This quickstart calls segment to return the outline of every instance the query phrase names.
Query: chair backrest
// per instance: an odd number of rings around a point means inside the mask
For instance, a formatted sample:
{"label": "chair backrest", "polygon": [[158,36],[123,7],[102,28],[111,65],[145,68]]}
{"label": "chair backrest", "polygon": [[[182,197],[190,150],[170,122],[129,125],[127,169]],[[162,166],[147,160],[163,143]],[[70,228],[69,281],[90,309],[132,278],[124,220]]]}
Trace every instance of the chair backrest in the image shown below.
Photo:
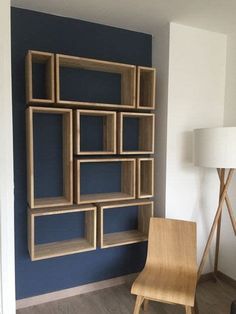
{"label": "chair backrest", "polygon": [[150,222],[149,233],[148,252],[147,261],[146,265],[154,266],[158,266],[171,269],[178,268],[183,268],[187,271],[196,270],[197,266],[196,257],[196,223],[178,220],[159,218],[151,218]]}

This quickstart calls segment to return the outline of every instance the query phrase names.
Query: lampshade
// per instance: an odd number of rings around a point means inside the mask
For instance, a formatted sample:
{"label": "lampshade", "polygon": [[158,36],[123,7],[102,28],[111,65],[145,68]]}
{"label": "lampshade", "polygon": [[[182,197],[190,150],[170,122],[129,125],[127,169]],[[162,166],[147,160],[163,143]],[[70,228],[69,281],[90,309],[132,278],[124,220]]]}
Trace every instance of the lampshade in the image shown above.
{"label": "lampshade", "polygon": [[196,166],[208,167],[217,168],[236,168],[236,127],[220,127],[216,128],[212,128],[198,129],[194,130],[194,162]]}

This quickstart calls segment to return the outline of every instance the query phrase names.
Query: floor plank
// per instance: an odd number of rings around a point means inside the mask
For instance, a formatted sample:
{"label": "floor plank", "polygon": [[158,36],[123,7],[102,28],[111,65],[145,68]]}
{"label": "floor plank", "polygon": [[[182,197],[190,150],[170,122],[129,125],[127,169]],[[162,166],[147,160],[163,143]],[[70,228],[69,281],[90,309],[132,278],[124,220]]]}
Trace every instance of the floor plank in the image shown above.
{"label": "floor plank", "polygon": [[[24,309],[17,310],[17,314],[96,314],[130,314],[133,312],[135,297],[130,294],[130,287],[126,285],[122,285],[70,298],[69,298],[58,301],[31,307]],[[226,283],[219,280],[216,282],[212,280],[199,284],[197,291],[197,296],[200,314],[229,314],[231,302],[236,298],[236,289]],[[145,313],[152,314],[184,314],[184,309],[180,306],[176,306],[154,302],[150,302],[149,310]],[[142,310],[140,314],[144,313]]]}

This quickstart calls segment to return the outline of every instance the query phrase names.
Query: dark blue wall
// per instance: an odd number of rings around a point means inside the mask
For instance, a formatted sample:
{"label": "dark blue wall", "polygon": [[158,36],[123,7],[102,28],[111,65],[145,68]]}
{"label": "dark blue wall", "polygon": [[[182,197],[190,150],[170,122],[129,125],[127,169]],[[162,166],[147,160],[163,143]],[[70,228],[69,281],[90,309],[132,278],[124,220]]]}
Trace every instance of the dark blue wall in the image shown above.
{"label": "dark blue wall", "polygon": [[[139,271],[144,266],[146,251],[146,244],[144,243],[100,250],[34,262],[30,261],[27,248],[27,228],[26,169],[25,116],[26,103],[25,95],[24,60],[28,49],[54,52],[120,62],[147,66],[151,66],[151,51],[152,39],[150,35],[120,29],[72,19],[60,17],[12,8],[12,59],[13,93],[14,148],[15,194],[15,229],[16,251],[16,293],[18,299],[76,286]],[[61,159],[55,159],[61,149],[60,135],[61,131],[56,121],[54,127],[49,123],[47,117],[38,119],[35,126],[39,128],[36,141],[39,145],[43,139],[47,139],[43,144],[49,147],[52,140],[57,146],[49,154],[50,160],[44,155],[38,155],[36,164],[48,167],[43,170],[52,173],[51,177],[57,180],[58,186],[54,184],[55,190],[49,191],[56,196],[60,188],[61,175],[58,171],[61,167]],[[76,228],[83,234],[83,215],[72,214],[71,216],[52,217],[47,219],[39,219],[37,223],[37,242],[53,241],[57,239],[74,237]],[[106,232],[114,231],[119,225],[121,230],[131,226],[134,222],[133,217],[136,212],[136,208],[130,208],[125,216],[116,210],[112,218],[112,212],[107,211],[106,226]],[[119,101],[119,96],[113,85],[108,88],[112,92],[107,96],[114,101]],[[40,179],[40,167],[37,184],[39,195],[45,195],[45,190]],[[122,224],[124,216],[132,222],[127,227],[127,220]],[[109,220],[120,222],[116,225],[109,224]],[[119,83],[115,77],[107,81]],[[48,131],[55,138],[46,137]],[[97,93],[100,89],[98,85],[94,85]],[[105,91],[100,99],[104,99]],[[52,164],[53,158],[56,163]],[[40,131],[44,130],[44,135]],[[62,92],[66,95],[67,91]]]}

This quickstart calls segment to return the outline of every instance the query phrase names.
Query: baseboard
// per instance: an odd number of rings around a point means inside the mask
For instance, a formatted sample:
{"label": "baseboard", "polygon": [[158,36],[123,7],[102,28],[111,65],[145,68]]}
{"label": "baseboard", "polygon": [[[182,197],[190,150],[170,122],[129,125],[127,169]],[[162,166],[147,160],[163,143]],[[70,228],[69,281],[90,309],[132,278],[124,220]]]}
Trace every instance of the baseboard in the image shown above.
{"label": "baseboard", "polygon": [[19,300],[16,301],[16,310],[45,303],[55,301],[66,298],[87,293],[119,285],[127,283],[131,283],[137,276],[137,274],[129,274],[131,275],[127,275],[106,280],[88,284],[68,289],[62,290],[33,297],[31,297]]}
{"label": "baseboard", "polygon": [[[115,286],[129,283],[133,282],[137,275],[136,273],[132,274],[114,278],[98,282],[88,284],[68,289],[58,291],[37,296],[23,299],[16,301],[16,309],[20,309],[45,303],[55,301],[66,298],[91,292],[96,291]],[[236,288],[236,281],[223,273],[219,271],[217,273],[217,277],[223,281],[224,281]],[[201,275],[199,283],[205,282],[210,280],[215,279],[215,274],[212,272]]]}
{"label": "baseboard", "polygon": [[209,273],[202,274],[199,279],[198,282],[200,283],[205,282],[211,280],[215,278],[214,275],[214,273],[213,272],[209,272]]}
{"label": "baseboard", "polygon": [[215,272],[217,273],[212,272],[201,275],[200,280],[199,278],[199,283],[205,282],[211,280],[217,281],[216,280],[218,279],[227,283],[233,287],[234,288],[236,288],[236,280],[228,276],[220,271]]}
{"label": "baseboard", "polygon": [[236,280],[235,280],[232,278],[228,276],[220,271],[217,271],[216,276],[223,281],[227,282],[230,285],[234,288],[236,288]]}

